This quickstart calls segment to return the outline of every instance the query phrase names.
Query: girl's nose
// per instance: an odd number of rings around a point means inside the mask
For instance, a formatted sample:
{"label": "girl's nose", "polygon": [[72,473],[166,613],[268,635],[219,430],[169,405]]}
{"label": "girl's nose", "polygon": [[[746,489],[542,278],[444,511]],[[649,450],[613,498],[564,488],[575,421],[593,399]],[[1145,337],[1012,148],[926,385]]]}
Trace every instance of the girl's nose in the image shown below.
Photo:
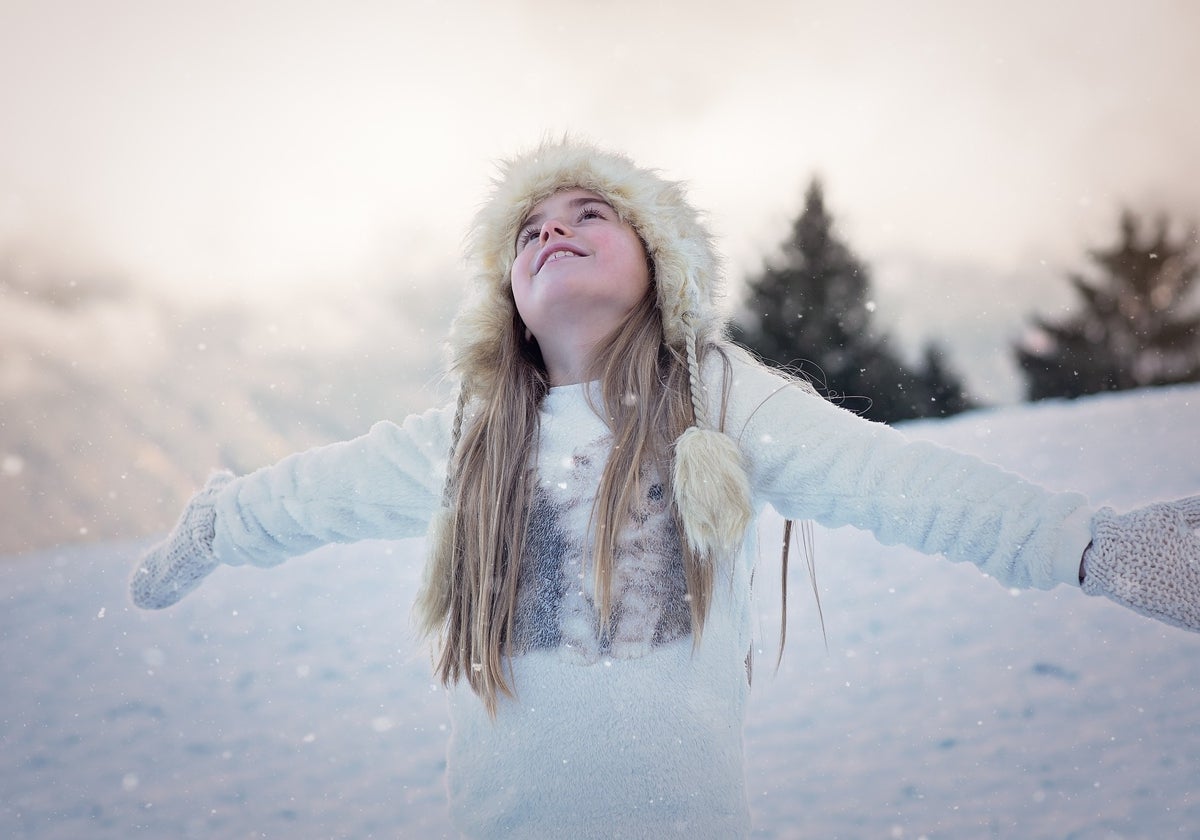
{"label": "girl's nose", "polygon": [[552,233],[561,236],[568,236],[570,233],[570,228],[560,220],[555,218],[548,218],[543,223],[540,232],[540,240],[545,243]]}

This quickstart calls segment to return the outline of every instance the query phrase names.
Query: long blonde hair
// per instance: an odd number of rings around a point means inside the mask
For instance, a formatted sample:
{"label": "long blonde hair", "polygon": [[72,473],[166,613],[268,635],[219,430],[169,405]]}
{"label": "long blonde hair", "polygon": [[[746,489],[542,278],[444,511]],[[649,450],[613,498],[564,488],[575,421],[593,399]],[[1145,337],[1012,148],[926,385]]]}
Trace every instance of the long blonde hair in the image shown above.
{"label": "long blonde hair", "polygon": [[[446,685],[465,677],[492,714],[499,694],[512,695],[509,669],[520,566],[527,538],[540,405],[550,387],[536,344],[522,339],[526,329],[514,309],[509,337],[497,350],[495,388],[482,397],[463,429],[451,469],[453,473],[452,558],[444,605],[444,616],[426,616],[427,620],[443,618],[435,671]],[[671,445],[693,420],[686,359],[663,340],[662,320],[653,284],[647,295],[601,347],[592,361],[591,374],[599,383],[602,406],[595,406],[612,431],[612,453],[601,476],[592,517],[596,535],[591,559],[601,627],[611,620],[614,543],[640,493],[641,467],[655,465],[664,482],[670,482]],[[711,559],[699,557],[680,534],[694,639],[702,633],[712,596],[714,571]],[[696,337],[700,355],[716,346],[711,337]]]}
{"label": "long blonde hair", "polygon": [[[741,451],[721,430],[725,418],[710,416],[710,383],[701,381],[701,359],[715,348],[722,351],[726,320],[717,305],[721,292],[720,260],[701,214],[688,201],[684,187],[618,154],[564,137],[502,162],[489,197],[476,215],[466,249],[476,279],[453,324],[450,343],[454,368],[461,381],[440,508],[430,524],[430,557],[416,610],[425,630],[437,638],[436,671],[447,684],[465,677],[493,714],[499,694],[512,694],[511,662],[519,570],[528,531],[541,406],[550,386],[536,343],[530,342],[512,296],[511,273],[519,227],[540,200],[573,186],[599,193],[640,236],[651,272],[651,287],[643,303],[597,348],[590,374],[600,385],[595,407],[612,432],[614,450],[602,472],[590,521],[595,533],[589,562],[595,576],[596,607],[602,628],[613,618],[613,549],[628,520],[645,468],[654,468],[665,485],[680,538],[695,639],[702,632],[711,598],[715,565],[736,553],[752,518],[749,481]],[[731,377],[725,376],[720,416]]]}

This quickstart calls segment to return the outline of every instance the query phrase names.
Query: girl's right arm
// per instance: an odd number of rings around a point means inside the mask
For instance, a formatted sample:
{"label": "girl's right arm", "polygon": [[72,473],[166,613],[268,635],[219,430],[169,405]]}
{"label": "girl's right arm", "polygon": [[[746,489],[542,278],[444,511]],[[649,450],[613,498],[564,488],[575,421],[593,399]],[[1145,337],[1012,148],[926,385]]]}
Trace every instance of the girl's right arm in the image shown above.
{"label": "girl's right arm", "polygon": [[331,542],[349,542],[366,539],[395,539],[423,535],[438,503],[446,466],[453,406],[408,417],[401,426],[383,421],[359,438],[299,453],[240,478],[218,472],[189,503],[171,535],[144,555],[130,584],[134,603],[144,608],[162,608],[177,602],[220,564],[271,566]]}

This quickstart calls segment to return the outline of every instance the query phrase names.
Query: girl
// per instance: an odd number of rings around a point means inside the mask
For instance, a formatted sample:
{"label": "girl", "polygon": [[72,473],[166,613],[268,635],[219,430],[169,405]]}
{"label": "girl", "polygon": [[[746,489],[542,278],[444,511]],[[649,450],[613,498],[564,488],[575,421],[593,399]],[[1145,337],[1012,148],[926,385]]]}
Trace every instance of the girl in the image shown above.
{"label": "girl", "polygon": [[925,443],[910,443],[890,427],[867,422],[772,372],[726,342],[716,304],[720,276],[710,236],[679,186],[617,155],[565,141],[508,162],[473,227],[474,293],[457,316],[450,341],[460,390],[456,405],[373,427],[364,437],[299,454],[242,478],[218,472],[189,503],[173,533],[144,557],[131,582],[133,601],[146,609],[173,605],[221,563],[269,566],[332,541],[430,535],[431,553],[416,611],[434,643],[437,674],[448,685],[452,722],[447,777],[452,819],[463,834],[489,837],[744,836],[750,829],[742,762],[742,721],[748,686],[753,518],[768,503],[788,517],[869,529],[881,540],[975,563],[1005,586],[1075,585],[1182,628],[1200,629],[1200,496],[1127,514],[1090,510],[1082,495],[1049,492],[973,458]]}

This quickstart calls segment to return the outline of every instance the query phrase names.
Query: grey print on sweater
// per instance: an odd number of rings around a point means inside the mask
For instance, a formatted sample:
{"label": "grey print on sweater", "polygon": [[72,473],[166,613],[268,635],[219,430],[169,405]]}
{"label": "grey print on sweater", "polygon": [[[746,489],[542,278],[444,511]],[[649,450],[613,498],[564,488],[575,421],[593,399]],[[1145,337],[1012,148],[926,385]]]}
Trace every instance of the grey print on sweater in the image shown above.
{"label": "grey print on sweater", "polygon": [[537,649],[558,648],[567,660],[590,665],[604,658],[631,659],[646,655],[657,645],[668,643],[691,633],[691,621],[678,532],[670,512],[670,501],[656,470],[645,467],[640,475],[642,492],[615,544],[612,586],[613,615],[607,628],[601,628],[591,557],[593,503],[611,440],[605,434],[558,463],[539,470],[538,483],[534,491],[527,544],[521,567],[513,647],[517,654]]}

